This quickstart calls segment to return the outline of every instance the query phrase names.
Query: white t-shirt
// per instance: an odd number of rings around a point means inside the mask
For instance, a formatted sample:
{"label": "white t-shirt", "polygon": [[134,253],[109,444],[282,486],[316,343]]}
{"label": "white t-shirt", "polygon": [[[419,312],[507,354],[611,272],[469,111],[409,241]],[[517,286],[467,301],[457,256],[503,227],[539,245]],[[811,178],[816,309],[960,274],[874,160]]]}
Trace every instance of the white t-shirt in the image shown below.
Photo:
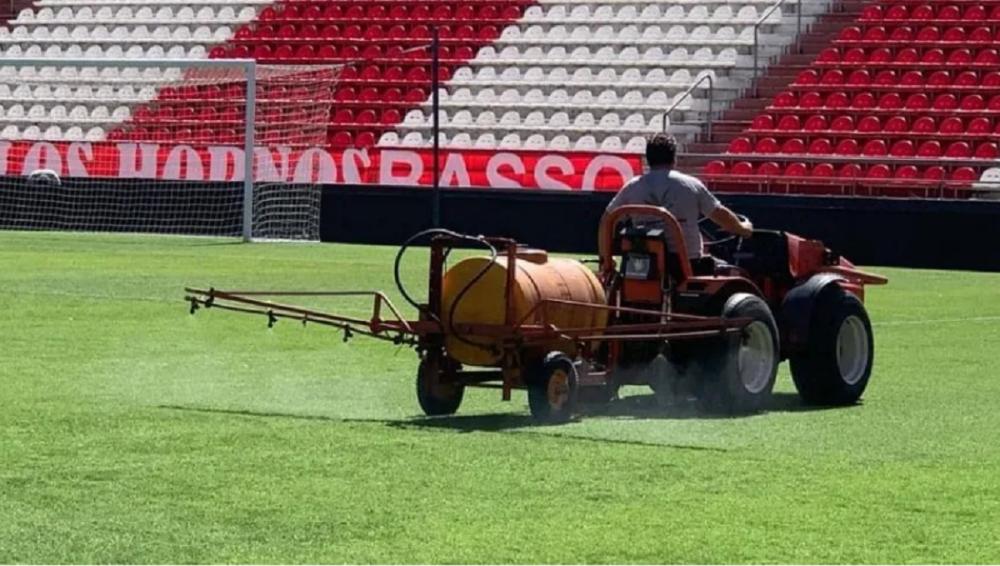
{"label": "white t-shirt", "polygon": [[[698,224],[701,217],[709,215],[722,205],[699,179],[679,172],[673,169],[657,168],[631,180],[624,186],[608,205],[607,211],[626,205],[649,205],[663,207],[673,214],[678,221],[685,239],[688,255],[691,260],[702,256],[702,239]],[[649,217],[635,217],[634,222],[650,222],[656,219]]]}

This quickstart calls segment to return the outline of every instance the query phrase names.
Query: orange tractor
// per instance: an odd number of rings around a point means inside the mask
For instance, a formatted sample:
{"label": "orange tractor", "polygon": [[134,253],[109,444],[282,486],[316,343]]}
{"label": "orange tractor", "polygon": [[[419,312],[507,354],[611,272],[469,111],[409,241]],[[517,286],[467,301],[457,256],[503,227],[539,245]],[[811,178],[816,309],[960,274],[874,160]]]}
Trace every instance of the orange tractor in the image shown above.
{"label": "orange tractor", "polygon": [[[419,313],[417,320],[407,320],[382,292],[264,292],[187,289],[192,314],[204,306],[266,315],[271,323],[284,318],[341,328],[345,341],[356,333],[414,347],[420,359],[416,380],[417,400],[426,415],[447,415],[458,411],[466,386],[499,388],[507,401],[515,389],[526,389],[532,415],[541,422],[561,422],[571,418],[580,402],[608,403],[623,385],[647,385],[658,391],[683,385],[707,410],[731,414],[754,412],[767,407],[780,361],[789,359],[794,382],[805,403],[830,405],[849,404],[859,400],[871,376],[874,352],[871,324],[863,304],[865,284],[886,284],[886,278],[860,271],[819,242],[776,231],[758,231],[748,240],[731,239],[712,245],[719,262],[709,257],[690,262],[678,222],[665,208],[628,205],[605,215],[600,225],[597,273],[578,260],[551,257],[544,251],[522,247],[511,239],[465,235],[435,229],[415,235],[396,255],[395,274],[400,293]],[[430,236],[429,286],[426,301],[414,300],[399,281],[400,263],[410,244]],[[362,319],[272,302],[276,296],[372,297],[372,316]],[[449,251],[471,243],[486,247],[490,254],[461,260],[448,267]],[[664,360],[671,371],[651,371],[655,361],[662,369]],[[637,224],[628,218],[656,219]]]}

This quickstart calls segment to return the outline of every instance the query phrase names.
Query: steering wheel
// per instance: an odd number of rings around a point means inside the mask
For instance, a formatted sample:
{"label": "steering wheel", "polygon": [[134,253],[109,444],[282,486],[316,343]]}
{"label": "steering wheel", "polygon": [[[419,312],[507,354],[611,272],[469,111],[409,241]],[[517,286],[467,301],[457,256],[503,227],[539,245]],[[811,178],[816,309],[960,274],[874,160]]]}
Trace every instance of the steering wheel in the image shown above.
{"label": "steering wheel", "polygon": [[[706,217],[700,220],[698,224],[703,240],[705,248],[713,255],[721,259],[732,260],[737,252],[742,249],[744,241],[743,237],[723,231],[712,221]],[[737,215],[741,222],[745,222],[749,220],[745,215]]]}

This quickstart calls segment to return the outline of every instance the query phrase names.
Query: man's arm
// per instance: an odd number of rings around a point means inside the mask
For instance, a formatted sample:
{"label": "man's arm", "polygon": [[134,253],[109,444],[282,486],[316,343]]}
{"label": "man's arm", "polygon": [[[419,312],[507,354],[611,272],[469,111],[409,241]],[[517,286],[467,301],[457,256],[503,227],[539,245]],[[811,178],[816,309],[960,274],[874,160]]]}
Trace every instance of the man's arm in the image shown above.
{"label": "man's arm", "polygon": [[709,218],[727,232],[734,234],[741,237],[748,238],[753,235],[753,224],[748,220],[742,220],[728,208],[720,204],[715,210],[708,215]]}

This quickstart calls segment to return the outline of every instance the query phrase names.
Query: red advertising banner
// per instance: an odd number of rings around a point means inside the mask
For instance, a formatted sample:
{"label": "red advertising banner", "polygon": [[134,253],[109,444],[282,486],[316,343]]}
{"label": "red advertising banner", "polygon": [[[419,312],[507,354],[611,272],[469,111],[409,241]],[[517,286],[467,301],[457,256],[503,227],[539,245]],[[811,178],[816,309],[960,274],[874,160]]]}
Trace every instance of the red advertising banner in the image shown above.
{"label": "red advertising banner", "polygon": [[[39,170],[50,170],[63,177],[90,178],[123,178],[192,181],[237,182],[243,181],[245,166],[243,149],[235,146],[175,145],[147,143],[16,141],[1,141],[0,146],[0,175],[25,176]],[[617,191],[627,180],[641,172],[641,161],[639,155],[580,153],[552,153],[535,151],[469,150],[442,149],[439,166],[441,186],[516,189],[540,189],[574,191]],[[254,154],[254,177],[258,182],[380,185],[391,186],[431,186],[433,172],[432,152],[428,149],[382,148],[331,150],[324,148],[296,149],[280,146],[256,148]]]}

